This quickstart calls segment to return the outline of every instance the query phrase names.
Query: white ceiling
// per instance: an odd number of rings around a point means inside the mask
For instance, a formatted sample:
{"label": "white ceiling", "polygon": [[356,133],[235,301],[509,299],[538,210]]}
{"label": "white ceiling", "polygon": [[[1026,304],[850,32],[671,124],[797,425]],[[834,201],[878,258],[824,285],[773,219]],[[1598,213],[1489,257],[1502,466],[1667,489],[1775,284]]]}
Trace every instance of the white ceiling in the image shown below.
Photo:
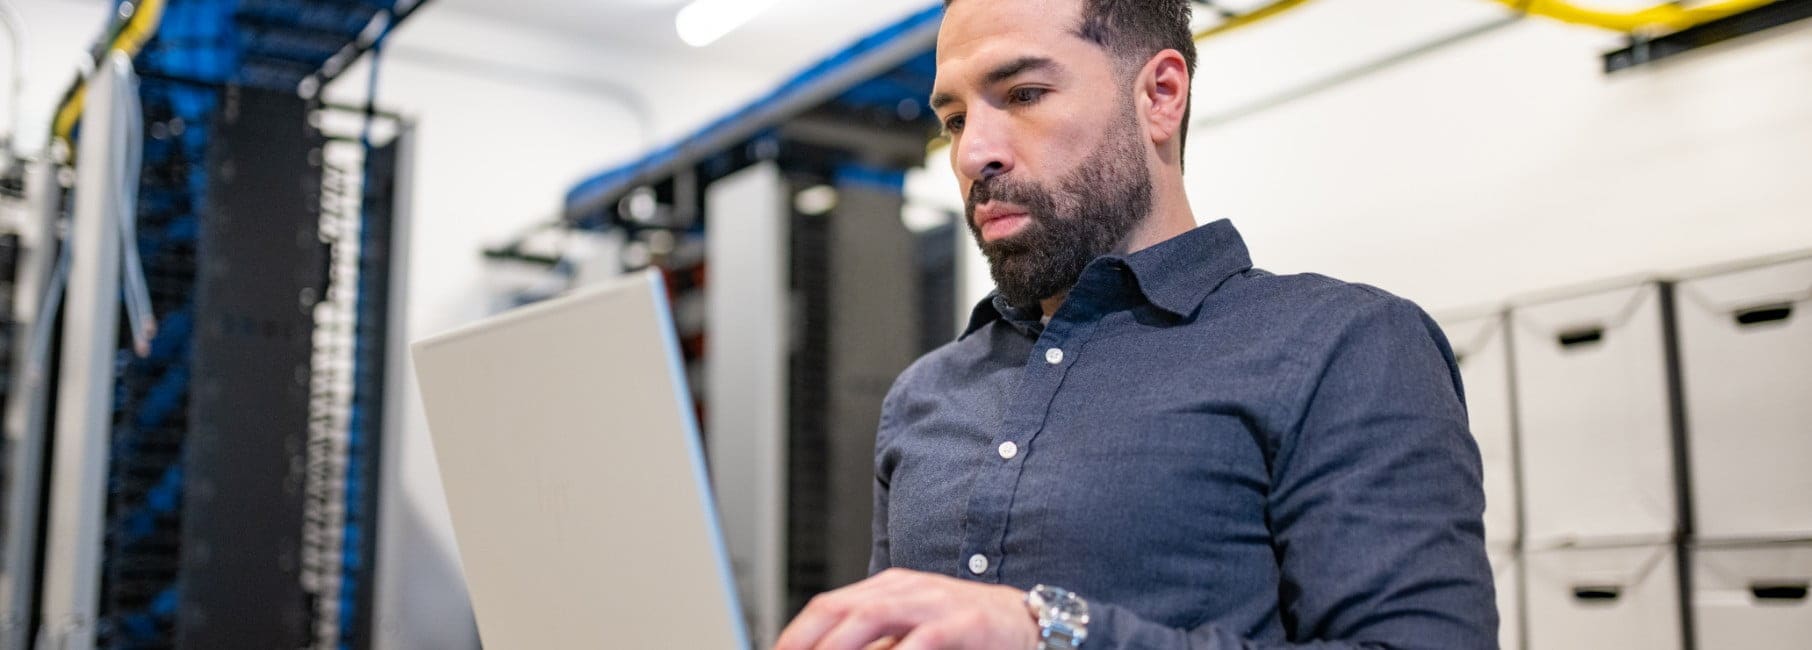
{"label": "white ceiling", "polygon": [[809,62],[905,16],[930,7],[942,0],[775,0],[774,6],[746,25],[705,48],[694,48],[679,40],[674,23],[675,14],[690,0],[438,0],[427,10],[450,9],[533,28],[647,54],[716,62],[726,65],[764,70],[777,65],[798,65]]}
{"label": "white ceiling", "polygon": [[[437,0],[428,10],[450,10],[491,20],[500,20],[563,37],[677,61],[696,62],[774,74],[807,65],[862,36],[913,13],[938,4],[942,0],[774,0],[773,6],[748,24],[705,48],[694,48],[682,42],[675,31],[674,17],[690,0]],[[1319,5],[1370,6],[1376,0],[1327,0],[1310,4],[1310,9],[1242,31],[1269,34],[1261,39],[1289,42],[1290,23],[1300,23],[1302,16],[1325,10]],[[1414,37],[1419,30],[1401,25],[1395,17],[1360,15],[1361,27],[1344,29],[1339,39],[1368,40],[1367,31]],[[1502,6],[1490,0],[1434,0],[1418,3],[1444,15],[1473,16],[1503,12]],[[1651,4],[1656,0],[1593,0],[1593,6],[1619,10]],[[1239,13],[1264,4],[1270,0],[1217,0],[1217,5]],[[1198,11],[1198,27],[1219,22],[1211,12]]]}
{"label": "white ceiling", "polygon": [[[428,11],[455,11],[468,17],[504,21],[568,41],[581,41],[675,64],[709,66],[763,84],[782,79],[859,38],[943,0],[773,0],[773,6],[746,25],[706,48],[693,48],[679,40],[673,18],[688,0],[438,0]],[[1503,17],[1509,12],[1494,0],[1402,0],[1381,4],[1374,0],[1319,0],[1282,16],[1203,42],[1197,84],[1198,118],[1231,111],[1306,87],[1338,73]],[[1591,0],[1592,6],[1618,11],[1651,4],[1656,0]],[[1216,0],[1217,5],[1236,12],[1247,11],[1272,0]],[[1218,17],[1197,7],[1197,28],[1217,23]],[[1607,31],[1607,49],[1617,42]]]}

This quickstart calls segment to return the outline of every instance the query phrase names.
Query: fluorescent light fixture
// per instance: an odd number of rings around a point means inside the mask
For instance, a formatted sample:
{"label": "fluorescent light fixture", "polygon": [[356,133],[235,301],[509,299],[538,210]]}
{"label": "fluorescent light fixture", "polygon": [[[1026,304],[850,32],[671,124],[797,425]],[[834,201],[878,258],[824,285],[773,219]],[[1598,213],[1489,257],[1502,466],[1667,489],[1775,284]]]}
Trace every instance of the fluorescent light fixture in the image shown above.
{"label": "fluorescent light fixture", "polygon": [[676,19],[676,29],[682,40],[695,47],[704,47],[742,26],[773,5],[776,0],[696,0],[678,12]]}

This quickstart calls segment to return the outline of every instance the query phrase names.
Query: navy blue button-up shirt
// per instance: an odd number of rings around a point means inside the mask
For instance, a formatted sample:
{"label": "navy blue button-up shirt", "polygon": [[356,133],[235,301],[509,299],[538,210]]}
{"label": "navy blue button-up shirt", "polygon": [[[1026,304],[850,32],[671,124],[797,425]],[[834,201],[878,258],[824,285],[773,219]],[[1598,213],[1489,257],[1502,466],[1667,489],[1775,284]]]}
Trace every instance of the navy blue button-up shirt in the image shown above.
{"label": "navy blue button-up shirt", "polygon": [[877,441],[873,570],[901,567],[1026,588],[1038,583],[1065,587],[1088,600],[1093,619],[1084,648],[1248,648],[1267,647],[1472,649],[1496,647],[1497,615],[1483,538],[1481,458],[1468,429],[1457,366],[1443,334],[1416,305],[1377,289],[1314,275],[1278,276],[1253,268],[1242,240],[1230,222],[1218,221],[1134,254],[1094,259],[1048,324],[995,298],[977,306],[965,333],[904,371],[885,400]]}

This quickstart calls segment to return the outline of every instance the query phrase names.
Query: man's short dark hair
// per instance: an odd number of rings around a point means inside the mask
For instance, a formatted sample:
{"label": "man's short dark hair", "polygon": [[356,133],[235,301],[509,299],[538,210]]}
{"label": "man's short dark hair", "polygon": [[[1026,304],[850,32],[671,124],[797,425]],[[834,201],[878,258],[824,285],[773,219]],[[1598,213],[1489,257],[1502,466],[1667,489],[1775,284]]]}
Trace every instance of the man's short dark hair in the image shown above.
{"label": "man's short dark hair", "polygon": [[[1190,78],[1193,83],[1197,65],[1197,53],[1190,23],[1192,12],[1190,0],[1081,0],[1083,6],[1081,23],[1077,28],[1078,35],[1103,47],[1115,60],[1123,75],[1129,77],[1136,74],[1146,62],[1163,50],[1172,49],[1180,53],[1185,60]],[[1179,133],[1179,157],[1186,146],[1192,100],[1187,100],[1185,112]],[[944,0],[947,9],[954,0]]]}

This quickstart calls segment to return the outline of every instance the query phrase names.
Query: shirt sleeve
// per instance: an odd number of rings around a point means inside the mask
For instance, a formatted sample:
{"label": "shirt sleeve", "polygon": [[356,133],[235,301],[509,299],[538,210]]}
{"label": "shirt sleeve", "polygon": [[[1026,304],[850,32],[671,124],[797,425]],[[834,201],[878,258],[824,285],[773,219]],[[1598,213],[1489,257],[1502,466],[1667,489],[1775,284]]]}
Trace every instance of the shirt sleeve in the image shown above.
{"label": "shirt sleeve", "polygon": [[1094,620],[1082,650],[1159,649],[1367,648],[1465,650],[1497,647],[1497,621],[1492,579],[1483,541],[1481,463],[1476,444],[1469,433],[1457,368],[1443,334],[1418,307],[1395,297],[1380,297],[1363,306],[1342,328],[1304,389],[1298,426],[1277,442],[1272,468],[1271,529],[1281,572],[1278,613],[1291,643],[1262,643],[1244,638],[1212,622],[1190,630],[1158,625],[1111,603],[1089,603]]}
{"label": "shirt sleeve", "polygon": [[891,563],[887,525],[888,485],[877,476],[874,487],[871,557],[869,564],[869,575],[872,576],[890,567]]}
{"label": "shirt sleeve", "polygon": [[885,445],[892,437],[899,395],[908,381],[910,369],[899,376],[883,400],[880,420],[878,424],[875,444],[873,500],[871,527],[871,555],[868,567],[869,575],[874,575],[892,566],[888,528],[888,517],[890,474],[885,458]]}

